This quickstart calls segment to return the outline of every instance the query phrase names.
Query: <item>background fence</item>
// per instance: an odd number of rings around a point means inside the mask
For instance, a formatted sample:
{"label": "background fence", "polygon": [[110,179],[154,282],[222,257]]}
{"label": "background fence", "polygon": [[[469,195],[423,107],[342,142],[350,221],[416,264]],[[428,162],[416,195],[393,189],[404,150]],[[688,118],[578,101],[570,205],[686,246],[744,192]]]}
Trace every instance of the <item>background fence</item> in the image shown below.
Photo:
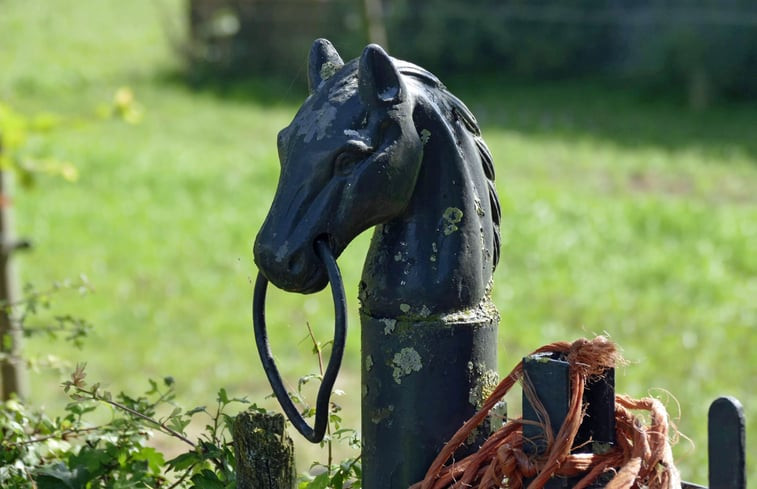
{"label": "background fence", "polygon": [[679,94],[695,107],[702,107],[719,98],[738,99],[757,98],[757,4],[750,0],[648,1],[616,0],[480,0],[431,2],[420,0],[367,0],[359,2],[336,0],[194,0],[190,1],[191,41],[190,57],[194,71],[209,74],[277,74],[290,76],[302,68],[311,42],[315,37],[328,37],[347,58],[355,57],[369,40],[386,44],[393,55],[415,62],[441,75],[457,71],[495,73],[528,78],[598,76]]}

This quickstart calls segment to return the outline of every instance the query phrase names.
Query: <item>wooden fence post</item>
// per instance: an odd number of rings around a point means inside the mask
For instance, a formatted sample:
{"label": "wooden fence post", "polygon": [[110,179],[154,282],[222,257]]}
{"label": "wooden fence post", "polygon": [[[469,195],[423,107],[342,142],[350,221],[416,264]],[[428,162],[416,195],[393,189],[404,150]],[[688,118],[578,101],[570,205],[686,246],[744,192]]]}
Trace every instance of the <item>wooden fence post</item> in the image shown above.
{"label": "wooden fence post", "polygon": [[[14,231],[10,185],[11,172],[0,169],[0,351],[6,359],[0,358],[0,400],[8,400],[13,394],[23,399],[28,396],[28,385],[26,369],[21,353],[23,333],[17,317],[13,313],[10,305],[17,303],[20,295],[18,288],[17,275],[14,262],[11,255],[15,251],[29,246],[27,242],[17,240]],[[2,141],[0,141],[0,154],[3,154]]]}
{"label": "wooden fence post", "polygon": [[296,481],[296,476],[293,440],[286,434],[284,416],[280,414],[272,414],[254,411],[245,411],[236,416],[233,426],[233,437],[236,461],[237,481],[237,489],[294,489]]}

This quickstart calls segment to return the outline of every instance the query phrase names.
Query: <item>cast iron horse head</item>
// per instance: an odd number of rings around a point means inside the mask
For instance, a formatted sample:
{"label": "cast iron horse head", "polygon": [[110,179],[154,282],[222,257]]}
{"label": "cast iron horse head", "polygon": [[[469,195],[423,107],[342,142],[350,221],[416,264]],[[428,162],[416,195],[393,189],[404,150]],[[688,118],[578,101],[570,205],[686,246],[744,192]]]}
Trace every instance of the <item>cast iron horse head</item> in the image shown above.
{"label": "cast iron horse head", "polygon": [[327,272],[314,244],[324,239],[334,256],[338,256],[356,235],[372,226],[377,225],[363,273],[361,300],[363,313],[375,317],[432,317],[476,306],[487,298],[492,274],[498,260],[500,210],[493,181],[494,173],[491,155],[480,135],[479,125],[465,105],[447,90],[435,76],[418,66],[389,57],[379,45],[367,45],[360,58],[344,63],[330,42],[320,39],[314,42],[309,55],[308,78],[310,93],[290,125],[279,133],[278,140],[281,174],[273,204],[254,245],[255,261],[263,275],[278,287],[292,292],[311,293],[322,289],[328,282]]}

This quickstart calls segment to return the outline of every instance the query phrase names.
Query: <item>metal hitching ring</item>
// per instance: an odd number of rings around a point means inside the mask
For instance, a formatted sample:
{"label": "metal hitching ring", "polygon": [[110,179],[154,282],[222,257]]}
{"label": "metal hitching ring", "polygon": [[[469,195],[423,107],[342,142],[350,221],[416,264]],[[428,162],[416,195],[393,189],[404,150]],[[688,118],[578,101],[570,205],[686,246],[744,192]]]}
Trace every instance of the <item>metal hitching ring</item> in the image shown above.
{"label": "metal hitching ring", "polygon": [[276,397],[292,424],[305,438],[314,443],[320,442],[323,438],[328,424],[330,396],[342,361],[345,344],[347,325],[346,303],[342,278],[333,253],[325,239],[320,239],[315,242],[316,252],[326,268],[331,289],[335,311],[334,335],[331,354],[317,395],[314,427],[309,426],[292,401],[283,383],[272,354],[268,339],[265,318],[265,303],[268,280],[259,272],[254,289],[253,304],[253,320],[256,344],[264,369]]}

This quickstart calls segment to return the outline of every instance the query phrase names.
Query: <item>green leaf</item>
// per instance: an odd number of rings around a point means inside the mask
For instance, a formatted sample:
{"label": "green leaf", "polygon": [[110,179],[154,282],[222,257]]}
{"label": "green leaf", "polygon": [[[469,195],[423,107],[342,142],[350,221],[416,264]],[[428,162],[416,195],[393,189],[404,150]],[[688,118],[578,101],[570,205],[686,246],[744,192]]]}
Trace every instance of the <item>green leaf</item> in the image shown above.
{"label": "green leaf", "polygon": [[317,476],[304,487],[307,489],[325,489],[329,487],[330,479],[330,475],[328,471],[322,473]]}
{"label": "green leaf", "polygon": [[205,469],[191,477],[191,481],[199,488],[204,489],[226,489],[226,484],[219,479],[215,472],[208,469]]}
{"label": "green leaf", "polygon": [[342,489],[344,484],[345,473],[341,471],[337,471],[337,472],[331,479],[330,484],[333,489]]}
{"label": "green leaf", "polygon": [[40,468],[35,472],[37,487],[39,489],[78,489],[83,486],[87,479],[86,470],[78,467],[72,470],[64,464],[59,462],[53,465]]}
{"label": "green leaf", "polygon": [[186,428],[190,423],[192,419],[186,418],[174,417],[169,420],[168,425],[171,429],[178,432],[183,434]]}
{"label": "green leaf", "polygon": [[207,410],[205,406],[199,406],[192,409],[191,409],[185,413],[185,416],[192,416],[195,414],[202,412],[207,412]]}
{"label": "green leaf", "polygon": [[97,473],[102,470],[103,467],[110,465],[113,461],[113,457],[119,455],[116,453],[108,453],[108,449],[109,448],[115,448],[109,444],[109,447],[105,449],[86,446],[75,455],[71,455],[69,459],[69,464],[74,467],[81,467],[85,469],[90,473]]}
{"label": "green leaf", "polygon": [[218,392],[218,402],[224,405],[229,404],[230,400],[227,394],[227,392],[225,388],[220,388]]}
{"label": "green leaf", "polygon": [[151,473],[155,474],[159,474],[163,465],[165,464],[165,460],[163,454],[151,447],[143,447],[133,455],[134,460],[146,462]]}
{"label": "green leaf", "polygon": [[200,454],[194,451],[190,451],[179,455],[176,457],[168,461],[167,464],[172,470],[177,471],[182,471],[188,469],[194,465],[202,461],[203,459]]}

